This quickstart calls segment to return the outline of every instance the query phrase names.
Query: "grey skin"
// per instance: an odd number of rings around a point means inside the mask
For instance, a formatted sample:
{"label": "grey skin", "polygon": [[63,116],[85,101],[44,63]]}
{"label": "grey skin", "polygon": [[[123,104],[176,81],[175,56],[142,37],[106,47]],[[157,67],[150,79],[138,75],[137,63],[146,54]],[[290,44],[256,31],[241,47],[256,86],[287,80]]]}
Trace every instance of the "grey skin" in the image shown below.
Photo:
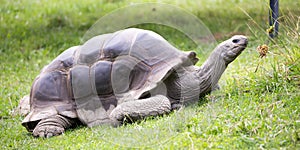
{"label": "grey skin", "polygon": [[[184,67],[176,67],[176,73],[171,72],[157,84],[157,86],[149,91],[148,94],[137,99],[124,100],[120,102],[108,112],[109,119],[95,125],[104,124],[109,124],[115,126],[120,125],[125,119],[135,121],[146,117],[166,114],[175,109],[177,109],[184,105],[189,105],[193,104],[199,100],[199,98],[209,93],[213,90],[218,88],[218,81],[228,65],[239,56],[242,51],[246,48],[248,41],[246,37],[241,35],[236,35],[231,38],[219,44],[213,51],[200,68],[194,65],[187,65]],[[62,134],[66,130],[79,124],[83,121],[75,117],[65,117],[69,115],[54,114],[40,120],[36,124],[31,131],[35,137],[49,137]],[[187,56],[194,59],[196,54],[195,53],[191,53]],[[29,124],[22,124],[30,131],[28,126],[32,126]],[[31,104],[35,104],[33,100],[30,100]],[[29,101],[28,97],[25,101]]]}

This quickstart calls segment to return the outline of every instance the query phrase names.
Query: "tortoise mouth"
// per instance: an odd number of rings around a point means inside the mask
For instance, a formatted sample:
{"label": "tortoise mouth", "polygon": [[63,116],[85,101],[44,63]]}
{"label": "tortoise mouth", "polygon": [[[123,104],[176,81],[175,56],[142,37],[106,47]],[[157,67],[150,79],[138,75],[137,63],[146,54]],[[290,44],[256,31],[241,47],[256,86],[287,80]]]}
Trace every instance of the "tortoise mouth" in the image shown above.
{"label": "tortoise mouth", "polygon": [[246,41],[242,43],[236,44],[235,45],[233,48],[235,49],[236,48],[240,48],[245,49],[247,47],[248,43],[247,39]]}
{"label": "tortoise mouth", "polygon": [[247,47],[247,43],[243,44],[238,44],[234,46],[233,45],[233,49],[232,47],[233,51],[242,51]]}
{"label": "tortoise mouth", "polygon": [[247,46],[248,42],[246,42],[242,44],[238,44],[238,47],[245,49]]}
{"label": "tortoise mouth", "polygon": [[245,44],[237,44],[233,46],[230,52],[230,53],[227,54],[230,55],[230,57],[237,57],[247,46],[246,42]]}

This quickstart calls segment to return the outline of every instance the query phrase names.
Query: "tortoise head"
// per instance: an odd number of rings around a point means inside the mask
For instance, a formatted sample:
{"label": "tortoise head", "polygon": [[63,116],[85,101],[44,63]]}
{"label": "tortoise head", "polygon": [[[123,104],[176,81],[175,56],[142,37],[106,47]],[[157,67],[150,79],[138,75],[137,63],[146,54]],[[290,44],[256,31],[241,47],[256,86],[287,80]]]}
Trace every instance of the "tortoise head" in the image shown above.
{"label": "tortoise head", "polygon": [[227,65],[233,61],[247,46],[248,42],[247,37],[242,35],[236,35],[221,43],[217,46],[217,50],[216,50],[224,60],[226,65]]}
{"label": "tortoise head", "polygon": [[246,47],[248,42],[247,37],[240,35],[235,35],[229,39],[219,44],[214,50],[209,57],[199,69],[195,69],[197,70],[197,76],[199,76],[200,82],[200,90],[201,88],[200,95],[201,95],[205,94],[218,87],[217,84],[221,76],[225,70],[228,64],[230,63],[237,58]]}

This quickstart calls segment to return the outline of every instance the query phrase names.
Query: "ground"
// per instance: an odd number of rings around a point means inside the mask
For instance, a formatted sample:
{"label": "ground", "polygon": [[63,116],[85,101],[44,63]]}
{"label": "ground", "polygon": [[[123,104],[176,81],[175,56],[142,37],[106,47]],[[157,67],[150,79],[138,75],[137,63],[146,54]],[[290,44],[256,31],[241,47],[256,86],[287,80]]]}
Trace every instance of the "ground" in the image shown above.
{"label": "ground", "polygon": [[[68,131],[61,136],[48,139],[40,139],[34,138],[21,126],[22,116],[13,115],[13,111],[22,97],[30,92],[32,82],[42,68],[60,53],[71,46],[80,44],[84,33],[100,18],[111,11],[139,2],[135,1],[101,0],[73,1],[61,0],[49,1],[43,0],[39,1],[23,0],[14,1],[4,0],[0,6],[0,60],[1,64],[0,123],[0,140],[2,149],[121,149],[137,148],[148,149],[269,149],[300,149],[300,143],[300,75],[300,49],[299,45],[300,41],[300,13],[299,8],[300,2],[291,0],[280,1],[281,16],[279,20],[280,24],[279,37],[269,41],[266,31],[269,27],[268,23],[268,0],[222,0],[197,2],[191,1],[168,0],[160,1],[143,1],[147,2],[161,2],[174,5],[183,9],[199,18],[209,29],[219,43],[234,34],[244,34],[249,37],[249,46],[238,59],[228,67],[220,82],[222,89],[199,100],[199,104],[174,112],[166,116],[146,119],[140,122],[116,128],[104,126],[92,128],[80,127]],[[196,50],[200,58],[199,66],[206,58],[203,48],[209,48],[203,40],[203,47],[196,47],[188,37],[175,29],[161,25],[153,24],[144,24],[133,26],[156,31],[162,35],[176,47],[183,50]],[[269,50],[266,57],[260,59],[256,47],[267,43]]]}

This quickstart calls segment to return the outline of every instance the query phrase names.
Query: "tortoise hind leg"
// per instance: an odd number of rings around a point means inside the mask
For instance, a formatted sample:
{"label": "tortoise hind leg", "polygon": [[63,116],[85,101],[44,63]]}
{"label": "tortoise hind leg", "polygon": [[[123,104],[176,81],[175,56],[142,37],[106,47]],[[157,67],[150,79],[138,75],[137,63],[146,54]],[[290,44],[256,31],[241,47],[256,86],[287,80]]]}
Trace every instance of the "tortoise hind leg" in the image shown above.
{"label": "tortoise hind leg", "polygon": [[77,123],[77,121],[76,119],[68,118],[60,115],[57,115],[41,120],[34,129],[33,132],[33,136],[38,137],[44,137],[48,138],[54,136],[60,135],[61,134],[67,129],[73,126]]}
{"label": "tortoise hind leg", "polygon": [[110,117],[112,120],[123,121],[125,117],[126,119],[127,117],[130,121],[134,121],[147,117],[152,116],[156,116],[166,114],[170,112],[171,110],[171,106],[170,102],[168,98],[162,95],[157,95],[152,97],[144,99],[140,99],[132,101],[125,102],[119,105],[111,112]]}

